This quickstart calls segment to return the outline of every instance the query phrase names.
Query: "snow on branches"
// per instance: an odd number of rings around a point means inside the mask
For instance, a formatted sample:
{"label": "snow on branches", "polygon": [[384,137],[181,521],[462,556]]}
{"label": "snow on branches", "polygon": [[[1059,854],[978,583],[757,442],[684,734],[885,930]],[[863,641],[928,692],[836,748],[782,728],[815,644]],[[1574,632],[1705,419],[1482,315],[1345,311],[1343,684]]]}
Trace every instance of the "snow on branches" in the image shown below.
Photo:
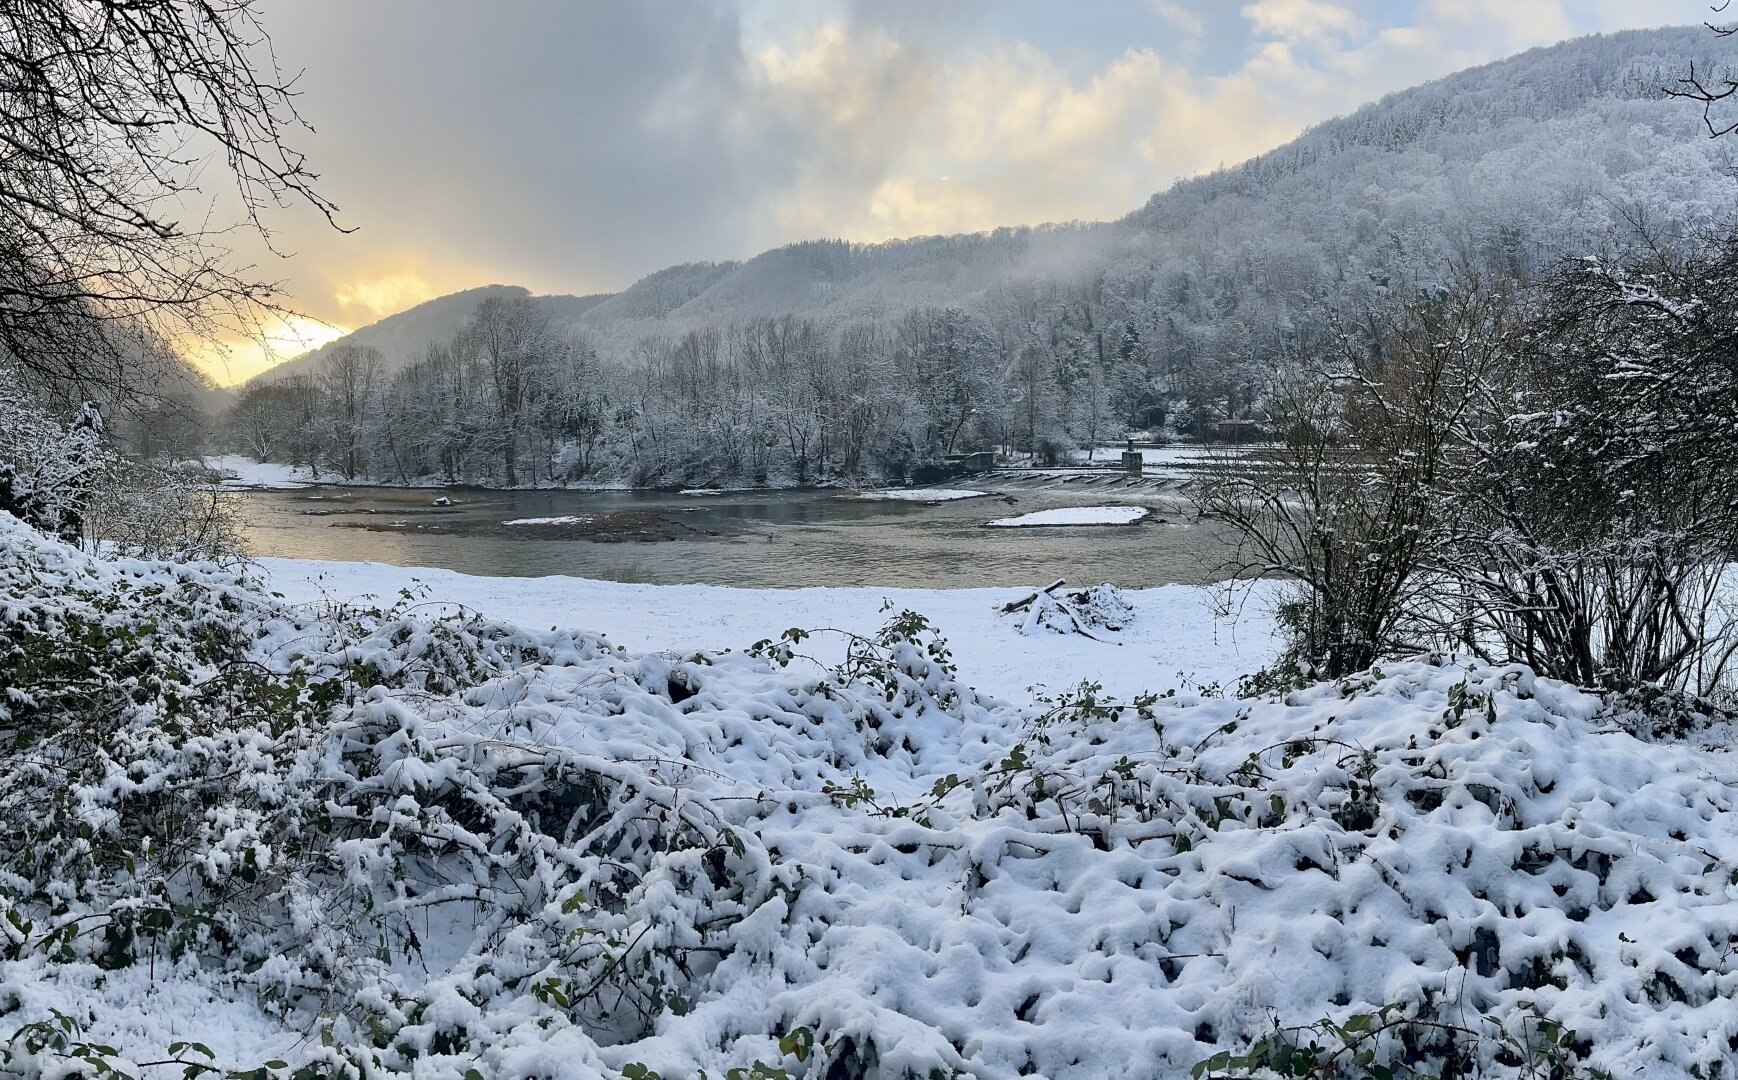
{"label": "snow on branches", "polygon": [[1624,735],[1592,695],[1510,668],[1425,659],[1264,700],[1172,696],[1113,702],[1091,688],[1029,707],[985,699],[962,684],[920,616],[900,615],[835,670],[793,662],[788,649],[632,656],[595,636],[421,612],[412,595],[383,610],[298,610],[213,567],[91,559],[0,516],[0,1049],[9,1071],[41,1076],[94,1065],[137,1077],[152,1060],[194,1076],[246,1067],[264,1076],[972,1076],[1251,1074],[1329,1022],[1352,1060],[1515,1077],[1550,1053],[1568,1075],[1729,1076],[1738,842],[1727,754]]}

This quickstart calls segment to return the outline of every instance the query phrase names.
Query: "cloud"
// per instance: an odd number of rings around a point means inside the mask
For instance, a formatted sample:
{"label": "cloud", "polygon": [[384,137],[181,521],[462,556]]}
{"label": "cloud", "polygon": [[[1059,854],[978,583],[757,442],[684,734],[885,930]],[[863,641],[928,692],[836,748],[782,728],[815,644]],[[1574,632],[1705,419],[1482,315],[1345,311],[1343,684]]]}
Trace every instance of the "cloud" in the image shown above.
{"label": "cloud", "polygon": [[1240,11],[1259,36],[1295,42],[1325,42],[1361,36],[1366,30],[1366,23],[1352,9],[1320,0],[1259,0],[1244,6]]}
{"label": "cloud", "polygon": [[1148,7],[1165,23],[1191,37],[1198,37],[1205,33],[1206,26],[1205,19],[1200,13],[1186,6],[1178,0],[1146,0]]}
{"label": "cloud", "polygon": [[1243,159],[1384,93],[1577,32],[1698,17],[1700,0],[1637,5],[1625,0],[1252,0],[1236,7],[1183,0],[1102,0],[1107,27],[1034,0],[645,0],[623,5],[534,0],[484,7],[460,0],[264,0],[277,51],[290,71],[305,67],[299,103],[318,133],[300,140],[356,234],[339,236],[310,214],[276,222],[282,243],[301,257],[279,265],[266,253],[242,253],[282,273],[310,315],[352,326],[439,294],[494,281],[568,293],[612,290],[673,262],[747,257],[780,243],[832,235],[864,240],[1126,214],[1177,178]]}
{"label": "cloud", "polygon": [[1078,79],[1038,47],[1016,42],[952,57],[946,62],[879,33],[854,34],[841,24],[829,24],[750,60],[757,93],[747,115],[804,134],[804,149],[783,192],[763,203],[764,230],[779,237],[836,236],[857,239],[988,229],[1004,224],[1119,216],[1137,206],[1165,181],[1255,153],[1297,126],[1296,116],[1242,115],[1258,103],[1247,80],[1201,79],[1149,49],[1129,49],[1096,73]]}
{"label": "cloud", "polygon": [[350,321],[364,324],[401,311],[443,294],[417,270],[411,269],[332,282],[332,295],[337,305],[348,314],[364,316]]}
{"label": "cloud", "polygon": [[1421,23],[1433,26],[1450,35],[1475,34],[1516,47],[1560,40],[1575,34],[1576,26],[1561,0],[1534,0],[1522,3],[1511,0],[1429,0],[1422,13]]}

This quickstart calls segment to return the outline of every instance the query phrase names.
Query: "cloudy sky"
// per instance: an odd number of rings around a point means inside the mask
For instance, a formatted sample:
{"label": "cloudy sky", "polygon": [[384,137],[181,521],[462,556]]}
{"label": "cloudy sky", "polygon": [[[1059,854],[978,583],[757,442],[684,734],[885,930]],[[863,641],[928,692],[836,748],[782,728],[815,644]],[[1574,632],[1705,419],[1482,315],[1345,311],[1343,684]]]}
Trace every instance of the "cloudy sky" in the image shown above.
{"label": "cloudy sky", "polygon": [[[540,292],[610,292],[673,262],[742,258],[789,240],[832,236],[866,241],[1036,222],[1120,217],[1177,179],[1244,159],[1387,92],[1535,46],[1594,31],[1697,22],[1709,17],[1706,0],[513,0],[264,0],[264,16],[282,67],[302,72],[300,108],[316,131],[299,139],[354,233],[339,236],[306,212],[274,218],[288,262],[261,257],[262,270],[286,281],[300,309],[330,325],[305,324],[276,346],[286,355],[434,296],[488,282],[520,283]],[[223,383],[247,378],[266,364],[255,347],[241,346],[213,371]]]}

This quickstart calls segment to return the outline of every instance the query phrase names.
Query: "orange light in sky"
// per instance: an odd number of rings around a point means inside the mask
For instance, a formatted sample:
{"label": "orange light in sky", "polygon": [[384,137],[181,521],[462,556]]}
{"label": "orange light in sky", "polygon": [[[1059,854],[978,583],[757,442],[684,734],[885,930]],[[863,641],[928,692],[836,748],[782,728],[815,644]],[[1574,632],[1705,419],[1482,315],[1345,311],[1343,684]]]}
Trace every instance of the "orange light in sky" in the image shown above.
{"label": "orange light in sky", "polygon": [[347,334],[347,328],[300,315],[287,315],[272,319],[259,339],[241,339],[203,343],[185,351],[187,358],[221,387],[238,385],[277,364],[301,355]]}

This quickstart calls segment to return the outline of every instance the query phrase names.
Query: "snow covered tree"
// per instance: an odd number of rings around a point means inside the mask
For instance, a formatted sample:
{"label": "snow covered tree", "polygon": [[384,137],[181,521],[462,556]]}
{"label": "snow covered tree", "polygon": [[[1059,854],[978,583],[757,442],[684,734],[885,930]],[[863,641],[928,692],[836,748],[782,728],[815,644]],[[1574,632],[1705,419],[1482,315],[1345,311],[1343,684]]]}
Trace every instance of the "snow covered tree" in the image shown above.
{"label": "snow covered tree", "polygon": [[1579,260],[1567,264],[1546,283],[1507,377],[1494,387],[1488,422],[1473,433],[1456,503],[1461,518],[1454,577],[1471,596],[1469,623],[1501,642],[1504,652],[1550,675],[1585,684],[1623,689],[1652,683],[1712,696],[1730,692],[1727,676],[1738,633],[1721,587],[1738,546],[1738,323],[1738,240],[1726,240],[1687,257],[1661,251],[1631,261]]}
{"label": "snow covered tree", "polygon": [[333,463],[346,480],[355,479],[366,467],[366,435],[372,428],[382,357],[377,349],[342,341],[327,357],[320,371],[320,389],[324,404],[324,427],[329,437]]}
{"label": "snow covered tree", "polygon": [[899,325],[895,346],[902,381],[911,397],[910,427],[913,447],[922,461],[954,453],[961,444],[976,445],[977,430],[990,428],[1002,402],[999,383],[999,351],[982,322],[958,308],[916,310]]}
{"label": "snow covered tree", "polygon": [[554,332],[547,314],[526,296],[509,298],[489,297],[482,301],[459,340],[465,354],[481,364],[490,382],[496,427],[487,436],[500,448],[505,481],[509,487],[518,486],[518,462],[523,420],[535,374],[565,347]]}
{"label": "snow covered tree", "polygon": [[1203,516],[1229,525],[1238,542],[1229,570],[1234,577],[1281,576],[1299,582],[1299,591],[1281,608],[1282,623],[1291,636],[1287,660],[1303,676],[1338,678],[1427,643],[1419,634],[1437,623],[1441,609],[1433,571],[1443,553],[1443,485],[1468,416],[1483,403],[1487,374],[1507,356],[1508,310],[1506,294],[1466,277],[1455,288],[1381,313],[1373,337],[1341,335],[1337,343],[1312,342],[1297,374],[1283,376],[1266,394],[1265,420],[1279,440],[1275,448],[1257,455],[1229,458],[1205,474],[1196,495]]}
{"label": "snow covered tree", "polygon": [[102,441],[103,423],[100,413],[88,402],[80,407],[70,424],[63,425],[47,417],[47,411],[14,377],[10,379],[0,370],[0,475],[0,510],[74,545],[84,541],[84,525],[92,490],[113,463],[112,454]]}
{"label": "snow covered tree", "polygon": [[260,461],[280,460],[289,453],[294,434],[293,392],[287,382],[267,382],[247,385],[240,390],[235,403],[223,416],[223,436],[229,444]]}

